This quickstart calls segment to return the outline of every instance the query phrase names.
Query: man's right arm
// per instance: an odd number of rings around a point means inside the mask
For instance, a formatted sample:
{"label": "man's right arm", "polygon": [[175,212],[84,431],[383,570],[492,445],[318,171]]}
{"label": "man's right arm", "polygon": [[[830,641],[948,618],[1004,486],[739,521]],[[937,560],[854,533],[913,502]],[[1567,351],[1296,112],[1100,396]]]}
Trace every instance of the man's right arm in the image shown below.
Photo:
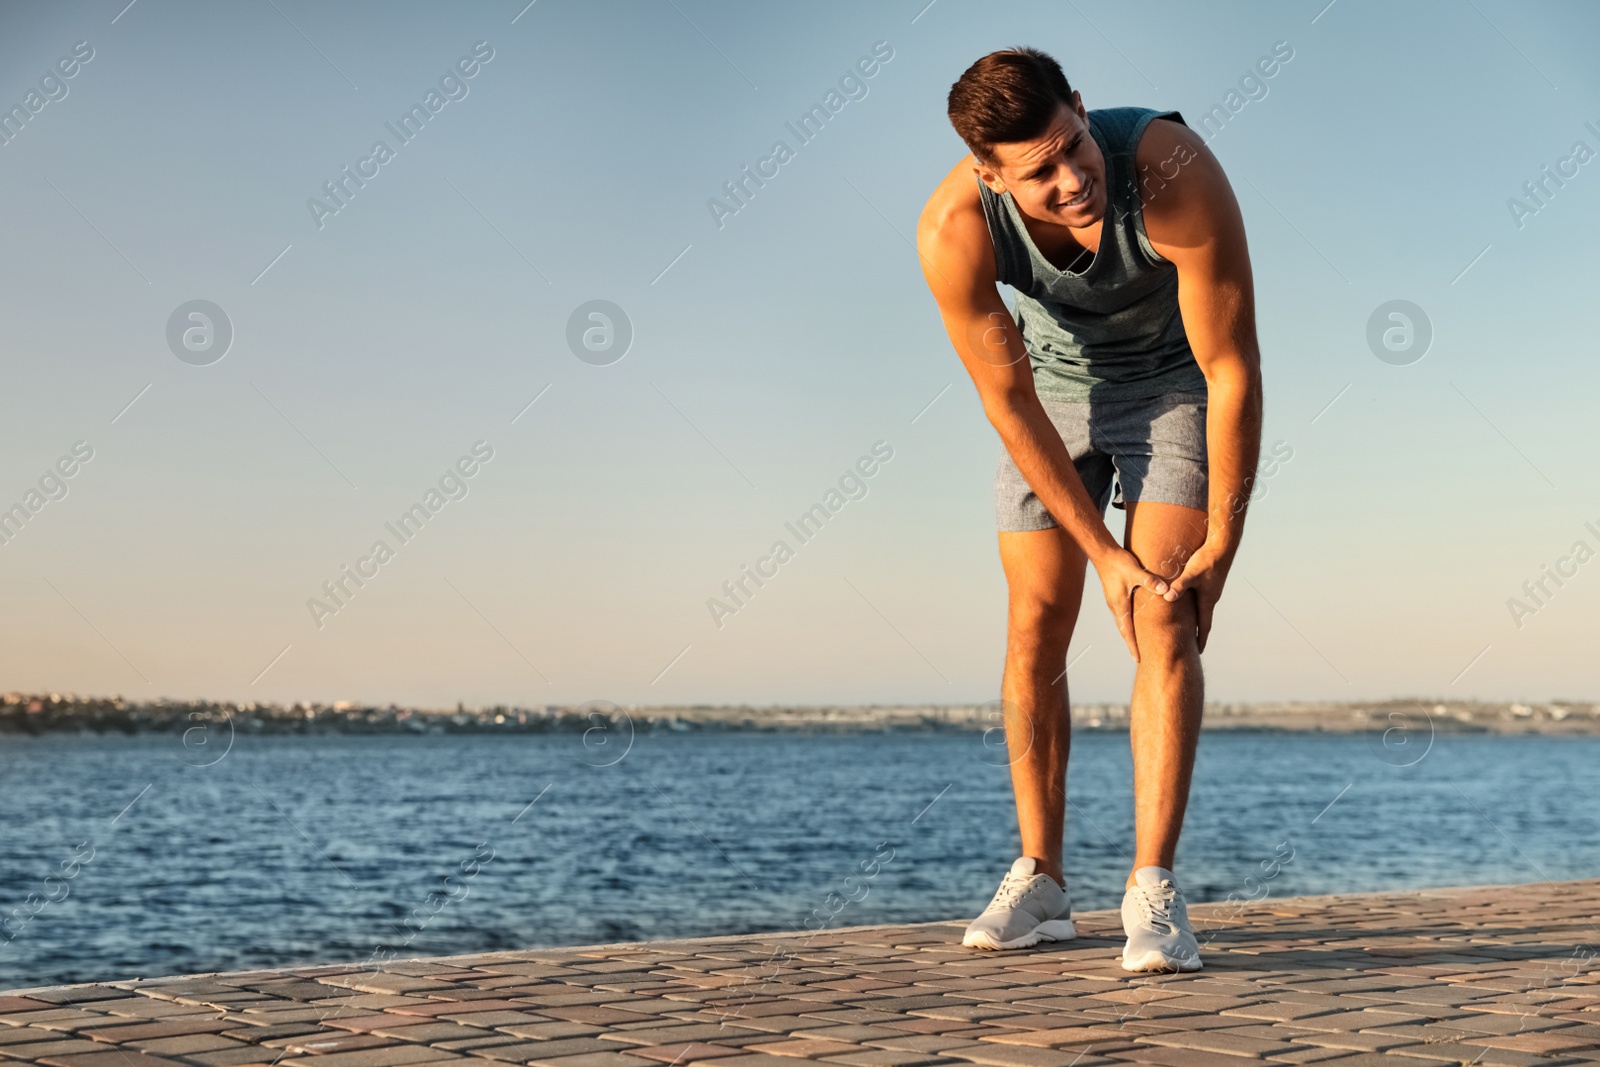
{"label": "man's right arm", "polygon": [[997,290],[993,247],[968,168],[965,172],[971,199],[947,181],[927,204],[918,225],[918,249],[924,274],[955,350],[975,384],[987,416],[1019,470],[1041,502],[1096,567],[1110,607],[1132,655],[1139,658],[1132,625],[1132,588],[1140,585],[1159,595],[1166,591],[1165,581],[1147,571],[1111,534],[1082,483],[1063,440],[1039,402],[1020,332]]}

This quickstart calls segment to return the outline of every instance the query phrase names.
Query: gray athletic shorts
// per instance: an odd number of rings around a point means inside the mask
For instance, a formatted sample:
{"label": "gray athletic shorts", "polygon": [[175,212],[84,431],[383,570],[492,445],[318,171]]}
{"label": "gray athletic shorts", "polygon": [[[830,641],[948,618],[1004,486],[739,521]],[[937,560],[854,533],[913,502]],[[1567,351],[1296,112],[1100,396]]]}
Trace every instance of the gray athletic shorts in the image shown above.
{"label": "gray athletic shorts", "polygon": [[[1113,505],[1122,509],[1126,501],[1156,501],[1206,510],[1208,502],[1207,450],[1205,432],[1207,393],[1185,392],[1138,400],[1073,402],[1040,396],[1044,409],[1066,445],[1089,496],[1102,513],[1116,481]],[[997,524],[1000,531],[1036,531],[1059,526],[1028,484],[1003,446],[995,486]]]}

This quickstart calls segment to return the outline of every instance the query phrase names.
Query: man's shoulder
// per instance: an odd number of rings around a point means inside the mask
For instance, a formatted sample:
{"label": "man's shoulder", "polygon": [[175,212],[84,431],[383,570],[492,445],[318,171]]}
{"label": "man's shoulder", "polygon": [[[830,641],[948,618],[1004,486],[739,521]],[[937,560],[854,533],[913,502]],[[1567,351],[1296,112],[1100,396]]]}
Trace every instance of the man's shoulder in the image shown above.
{"label": "man's shoulder", "polygon": [[927,200],[920,217],[919,228],[928,223],[943,224],[951,220],[974,217],[983,218],[973,157],[969,153],[944,175]]}
{"label": "man's shoulder", "polygon": [[1195,130],[1180,122],[1156,118],[1151,120],[1135,152],[1133,179],[1144,229],[1159,253],[1168,258],[1175,248],[1195,246],[1234,222],[1238,216],[1237,202],[1220,162],[1207,146],[1204,138]]}
{"label": "man's shoulder", "polygon": [[[1146,167],[1154,168],[1171,159],[1167,165],[1169,172],[1174,165],[1181,166],[1190,161],[1206,146],[1204,140],[1180,118],[1166,118],[1166,113],[1158,112],[1148,122],[1135,149],[1135,163],[1141,170]],[[1142,109],[1120,109],[1125,110],[1146,110]]]}
{"label": "man's shoulder", "polygon": [[947,173],[929,197],[920,215],[917,230],[917,246],[925,255],[940,253],[940,259],[952,256],[962,260],[981,258],[987,252],[992,263],[992,248],[972,156],[968,154]]}

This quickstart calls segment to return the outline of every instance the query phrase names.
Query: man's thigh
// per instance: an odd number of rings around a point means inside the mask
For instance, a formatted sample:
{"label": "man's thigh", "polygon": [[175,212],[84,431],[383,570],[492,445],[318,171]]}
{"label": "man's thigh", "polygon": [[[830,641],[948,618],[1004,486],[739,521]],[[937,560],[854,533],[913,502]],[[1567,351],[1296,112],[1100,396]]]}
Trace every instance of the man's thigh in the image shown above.
{"label": "man's thigh", "polygon": [[1030,531],[1002,531],[998,534],[1001,559],[1008,585],[1011,629],[1015,635],[1021,630],[1058,640],[1063,650],[1070,641],[1084,589],[1087,560],[1083,552],[1062,527]]}
{"label": "man's thigh", "polygon": [[[1207,515],[1204,510],[1155,501],[1128,502],[1124,546],[1135,555],[1146,569],[1169,580],[1178,576],[1190,557],[1206,541]],[[1193,596],[1185,595],[1176,603],[1168,603],[1164,598],[1137,587],[1134,597],[1134,621],[1136,627],[1182,625],[1192,629],[1196,623]]]}

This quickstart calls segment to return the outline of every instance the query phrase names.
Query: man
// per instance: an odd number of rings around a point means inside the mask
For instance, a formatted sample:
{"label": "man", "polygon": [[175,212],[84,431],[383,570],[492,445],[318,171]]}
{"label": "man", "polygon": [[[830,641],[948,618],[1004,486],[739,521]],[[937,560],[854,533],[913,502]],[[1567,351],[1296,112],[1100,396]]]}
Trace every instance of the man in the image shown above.
{"label": "man", "polygon": [[[1009,590],[1008,639],[1002,698],[1022,850],[986,911],[968,927],[963,944],[983,949],[1018,948],[1075,935],[1061,864],[1069,717],[1064,664],[1090,562],[1136,666],[1130,713],[1137,850],[1121,910],[1127,938],[1122,964],[1130,971],[1197,970],[1202,964],[1173,869],[1201,719],[1203,691],[1200,657],[1239,541],[1259,448],[1261,397],[1251,271],[1240,211],[1219,163],[1177,113],[1123,107],[1087,112],[1054,59],[1029,47],[991,53],[970,66],[949,92],[949,118],[971,151],[942,181],[921,215],[917,242],[924,272],[952,341],[1004,446],[996,486],[1000,555]],[[1114,477],[1127,524],[1120,545],[1102,520]],[[997,282],[1017,290],[1015,317],[1002,300]]]}

